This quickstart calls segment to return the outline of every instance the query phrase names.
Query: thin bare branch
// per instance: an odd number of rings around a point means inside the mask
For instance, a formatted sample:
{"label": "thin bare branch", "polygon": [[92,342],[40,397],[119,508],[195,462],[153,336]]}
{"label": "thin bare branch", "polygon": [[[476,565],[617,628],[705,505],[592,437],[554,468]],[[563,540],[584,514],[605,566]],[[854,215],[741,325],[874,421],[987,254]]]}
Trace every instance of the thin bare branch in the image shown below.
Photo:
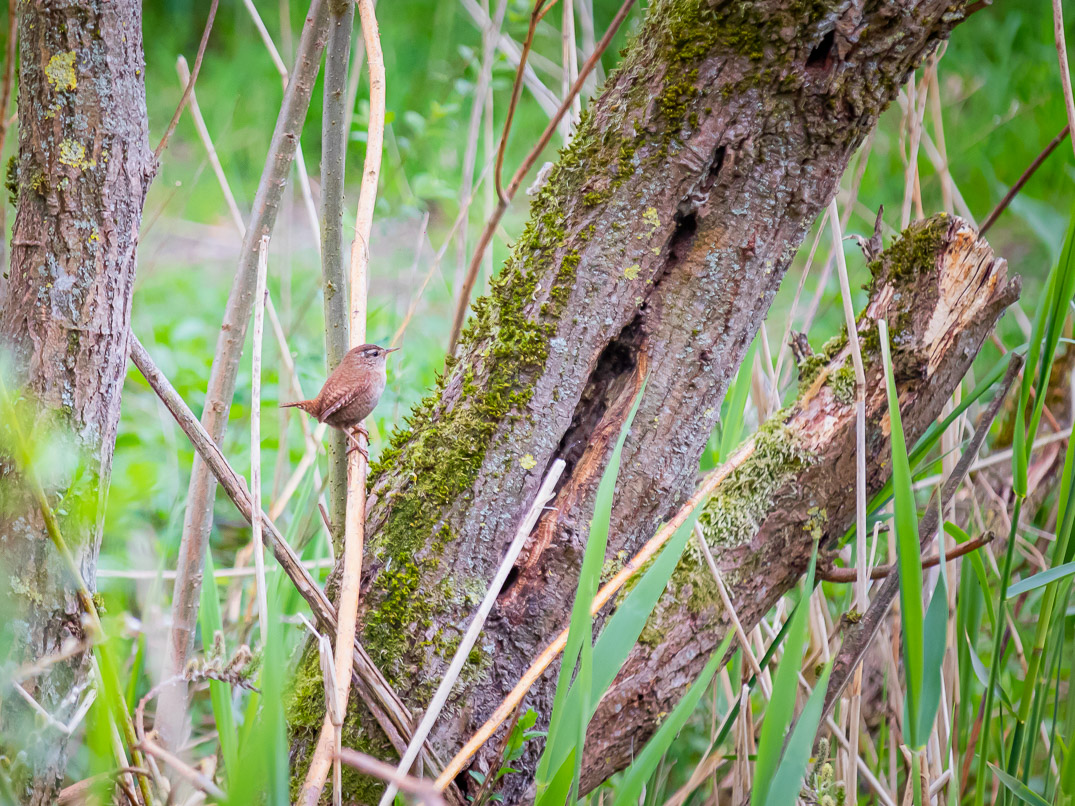
{"label": "thin bare branch", "polygon": [[219,4],[219,0],[212,0],[192,71],[186,83],[184,91],[165,132],[154,153],[154,163],[158,161],[175,129],[182,114],[193,92],[195,83],[199,74],[207,45]]}
{"label": "thin bare branch", "polygon": [[[366,338],[367,296],[369,248],[382,156],[386,105],[385,68],[378,27],[372,0],[357,0],[370,78],[370,109],[365,160],[356,216],[355,235],[351,251],[350,282],[350,346],[354,348],[364,343]],[[362,445],[364,438],[359,431],[360,449],[350,453],[347,471],[347,490],[343,566],[338,614],[339,623],[335,652],[337,714],[346,715],[351,682],[352,648],[357,627],[357,611],[360,592],[365,527],[367,462]],[[314,806],[319,801],[329,764],[334,766],[334,803],[339,804],[343,795],[339,755],[343,725],[333,725],[331,711],[326,718],[299,797],[300,802]],[[419,749],[424,740],[423,736],[416,742]]]}
{"label": "thin bare branch", "polygon": [[[583,84],[594,68],[633,6],[635,0],[624,0],[601,41],[587,60],[572,87],[568,97],[564,99],[537,142],[517,170],[508,186],[500,195],[500,200],[484,228],[477,244],[457,299],[449,341],[448,354],[454,354],[483,256],[509,203],[513,199],[528,173],[553,136],[561,120],[570,108],[572,100],[581,90]],[[498,164],[503,158],[498,153]]]}
{"label": "thin bare branch", "polygon": [[1070,125],[1066,124],[1030,164],[997,205],[982,224],[979,230],[979,235],[983,236],[990,229],[997,219],[1043,163],[1064,140],[1070,132]]}
{"label": "thin bare branch", "polygon": [[[945,561],[949,562],[966,555],[994,541],[994,533],[988,532],[985,534],[945,551]],[[824,569],[819,567],[817,573],[817,580],[836,583],[855,583],[859,578],[859,571],[855,568],[830,568]],[[899,569],[893,565],[874,566],[869,573],[868,578],[872,580],[884,579]],[[920,566],[924,569],[932,568],[940,564],[940,557],[937,553],[922,558]]]}

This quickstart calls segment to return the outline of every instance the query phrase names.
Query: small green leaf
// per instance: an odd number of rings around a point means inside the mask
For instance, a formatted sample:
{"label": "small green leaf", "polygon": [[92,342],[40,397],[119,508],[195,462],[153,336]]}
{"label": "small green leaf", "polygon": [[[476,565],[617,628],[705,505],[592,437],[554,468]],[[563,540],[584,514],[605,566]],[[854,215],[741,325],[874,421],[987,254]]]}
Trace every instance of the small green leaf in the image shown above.
{"label": "small green leaf", "polygon": [[1008,587],[1004,598],[1010,599],[1021,594],[1031,591],[1075,574],[1075,562],[1070,562],[1035,574]]}
{"label": "small green leaf", "polygon": [[1051,806],[1048,802],[1038,794],[1031,790],[1022,782],[1013,776],[1002,770],[994,764],[990,763],[989,766],[1006,789],[1022,802],[1034,806]]}

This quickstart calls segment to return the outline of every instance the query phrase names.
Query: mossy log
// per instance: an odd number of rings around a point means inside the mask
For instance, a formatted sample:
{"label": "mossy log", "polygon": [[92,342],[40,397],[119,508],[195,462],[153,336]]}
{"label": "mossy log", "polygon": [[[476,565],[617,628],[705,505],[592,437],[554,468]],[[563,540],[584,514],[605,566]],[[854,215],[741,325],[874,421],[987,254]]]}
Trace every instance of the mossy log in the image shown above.
{"label": "mossy log", "polygon": [[[701,453],[716,422],[723,396],[808,228],[831,198],[852,155],[907,77],[961,19],[960,3],[914,0],[865,6],[849,2],[662,0],[651,5],[647,19],[532,202],[530,220],[487,297],[476,302],[456,359],[450,360],[432,395],[412,413],[372,471],[360,640],[415,713],[424,708],[525,509],[554,458],[568,462],[554,509],[537,527],[431,740],[447,757],[480,725],[547,640],[563,626],[572,599],[596,487],[645,367],[649,380],[624,452],[609,543],[609,556],[634,552],[691,492]],[[322,723],[324,705],[316,656],[306,653],[290,705],[294,778],[301,780],[306,754]],[[345,742],[376,755],[392,750],[357,703],[349,716]],[[547,719],[552,690],[549,676],[534,687],[529,702]],[[360,803],[374,798],[373,784],[351,779],[349,795]],[[532,770],[535,747],[519,766]]]}
{"label": "mossy log", "polygon": [[[736,456],[737,468],[716,490],[699,519],[739,620],[747,631],[803,576],[816,539],[824,546],[842,537],[853,523],[855,503],[855,418],[853,401],[842,400],[837,377],[852,362],[845,337],[792,406],[776,414]],[[902,418],[908,441],[916,439],[938,417],[1004,309],[1018,297],[1019,283],[1006,279],[1006,266],[963,220],[942,215],[912,226],[876,264],[871,300],[857,322],[865,372],[867,486],[872,495],[890,478],[889,419],[876,319],[889,321]],[[588,790],[629,762],[664,713],[670,711],[731,627],[710,570],[695,543],[690,544],[640,641],[596,713],[587,742],[584,787]]]}

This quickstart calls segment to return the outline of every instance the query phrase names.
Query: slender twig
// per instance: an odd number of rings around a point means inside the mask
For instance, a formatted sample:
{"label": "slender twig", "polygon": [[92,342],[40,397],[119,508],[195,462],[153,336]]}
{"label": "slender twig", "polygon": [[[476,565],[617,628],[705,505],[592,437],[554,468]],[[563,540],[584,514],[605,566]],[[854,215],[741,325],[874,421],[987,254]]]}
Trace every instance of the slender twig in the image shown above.
{"label": "slender twig", "polygon": [[[578,75],[578,52],[576,42],[574,14],[574,0],[563,0],[561,33],[562,39],[562,92],[566,98],[570,93],[570,89]],[[565,117],[562,134],[565,145],[569,144],[572,132],[581,115],[581,99],[579,94],[575,94],[572,99],[570,116]]]}
{"label": "slender twig", "polygon": [[[557,459],[550,468],[527,513],[517,529],[516,533],[495,574],[478,609],[470,623],[418,727],[407,751],[397,768],[397,774],[406,775],[417,756],[421,743],[428,735],[440,714],[463,667],[480,635],[482,629],[527,539],[544,510],[545,504],[553,497],[556,485],[566,465],[563,460]],[[381,798],[379,806],[390,806],[398,789],[390,784]]]}
{"label": "slender twig", "polygon": [[[591,604],[591,614],[596,615],[605,604],[655,556],[676,531],[731,473],[750,458],[754,451],[754,439],[749,439],[724,464],[710,472],[676,514],[657,531],[619,572],[600,588]],[[438,788],[442,791],[451,783],[467,762],[509,717],[535,682],[562,651],[566,645],[568,630],[564,629],[539,655],[524,673],[516,685],[482,726],[447,765],[437,779]]]}
{"label": "slender twig", "polygon": [[713,577],[723,607],[730,619],[743,653],[752,671],[761,682],[763,694],[768,700],[771,696],[771,690],[766,679],[762,678],[762,670],[752,650],[748,639],[731,599],[700,524],[696,520],[693,530],[693,534]]}
{"label": "slender twig", "polygon": [[[551,117],[557,110],[560,100],[550,89],[544,85],[530,65],[526,65],[524,72],[524,83],[546,115]],[[497,49],[502,52],[510,65],[517,68],[521,59],[521,47],[505,33],[500,33],[496,40]],[[461,5],[482,31],[490,25],[489,14],[474,0],[461,0]]]}
{"label": "slender twig", "polygon": [[[365,160],[356,216],[355,235],[351,250],[350,285],[350,346],[354,348],[365,342],[366,331],[369,243],[376,200],[383,145],[385,113],[385,72],[378,27],[372,0],[357,0],[370,78],[370,109]],[[360,449],[351,453],[348,465],[343,567],[338,613],[339,624],[335,650],[337,713],[346,714],[351,681],[351,655],[357,624],[357,611],[360,592],[366,507],[365,492],[367,468],[361,431],[359,438]],[[331,713],[327,715],[299,797],[300,802],[314,806],[319,800],[329,765],[334,765],[334,803],[340,803],[342,786],[339,759],[342,725],[332,725]],[[424,736],[416,744],[421,747]]]}
{"label": "slender twig", "polygon": [[395,786],[400,790],[415,797],[419,802],[428,806],[440,806],[444,801],[439,790],[429,781],[405,775],[400,775],[393,766],[373,757],[350,748],[341,748],[337,757],[345,764],[367,775],[381,779]]}
{"label": "slender twig", "polygon": [[[346,153],[350,131],[352,108],[346,106],[347,73],[354,22],[354,3],[347,2],[334,7],[329,39],[326,49],[322,125],[321,200],[321,242],[327,375],[332,373],[341,362],[349,347],[348,285],[344,256],[344,210]],[[347,484],[346,439],[342,432],[333,430],[328,446],[328,495],[330,518],[336,529],[331,541],[338,546],[342,540]]]}
{"label": "slender twig", "polygon": [[510,198],[505,193],[502,183],[502,172],[506,151],[506,147],[522,87],[522,78],[528,56],[531,50],[541,12],[541,7],[543,0],[534,0],[526,37],[523,43],[520,59],[513,85],[505,120],[499,143],[494,170],[494,186],[502,205],[506,206],[510,202]]}
{"label": "slender twig", "polygon": [[[204,424],[213,442],[219,442],[226,428],[242,349],[253,305],[258,252],[261,236],[271,233],[309,103],[323,48],[329,15],[321,0],[312,0],[300,41],[294,74],[284,93],[283,101],[254,201],[252,217],[241,248],[239,262],[221,326],[205,398]],[[193,462],[173,596],[171,632],[166,649],[164,677],[171,677],[184,667],[193,643],[207,540],[212,523],[213,494],[216,486],[215,477],[197,454]],[[179,683],[163,691],[159,729],[166,744],[173,747],[180,745],[187,721],[186,687]]]}
{"label": "slender twig", "polygon": [[928,83],[924,82],[919,90],[913,72],[905,88],[907,95],[907,104],[905,111],[910,138],[909,150],[905,172],[904,198],[901,210],[901,230],[907,227],[910,221],[912,204],[917,195],[918,171],[918,155],[922,137],[922,123],[928,91]]}
{"label": "slender twig", "polygon": [[[269,235],[264,235],[260,242],[255,294],[252,346],[251,392],[250,477],[251,505],[254,512],[261,512],[261,443],[260,422],[262,341],[264,326]],[[259,627],[262,646],[267,646],[268,636],[268,612],[261,519],[255,517],[251,523],[252,547],[254,558]]]}
{"label": "slender twig", "polygon": [[[945,551],[945,561],[949,562],[972,552],[994,541],[994,535],[991,531],[985,534]],[[821,581],[837,583],[853,583],[859,580],[859,571],[855,568],[832,568],[824,569],[819,567],[817,571],[817,578]],[[884,579],[898,570],[895,565],[883,565],[874,567],[869,572],[868,578],[872,580]],[[921,565],[922,569],[932,568],[940,564],[940,557],[937,553],[921,558]]]}
{"label": "slender twig", "polygon": [[[294,161],[298,176],[300,192],[303,200],[303,208],[313,235],[313,242],[319,254],[321,250],[320,227],[316,206],[314,202],[308,173],[305,164],[301,143],[296,143]],[[256,7],[251,0],[244,0],[244,5],[251,17],[281,79],[282,86],[286,90],[290,76],[281,56],[268,30],[261,19]]]}
{"label": "slender twig", "polygon": [[[826,694],[823,714],[828,716],[850,678],[851,673],[858,666],[885,619],[888,610],[899,591],[899,573],[890,573],[880,587],[870,606],[858,623],[849,627],[840,651],[835,659]],[[1013,354],[1006,374],[990,404],[985,411],[964,453],[949,477],[939,491],[941,503],[950,500],[965,477],[1009,391],[1023,365],[1023,357]],[[937,530],[940,509],[932,499],[920,524],[919,533],[923,541],[930,541]]]}
{"label": "slender twig", "polygon": [[[1066,47],[1063,15],[1062,0],[1052,0],[1055,42],[1058,55],[1058,61],[1062,88],[1069,128],[1075,128],[1075,98],[1073,94]],[[1072,144],[1075,151],[1075,139]]]}
{"label": "slender twig", "polygon": [[219,4],[219,0],[212,0],[192,70],[180,100],[167,128],[154,153],[154,163],[158,161],[175,129],[182,114],[193,92],[195,83],[199,74],[207,45]]}
{"label": "slender twig", "polygon": [[1009,206],[1011,202],[1038,169],[1068,135],[1070,131],[1070,125],[1066,124],[1029,165],[985,220],[979,229],[979,237],[984,236],[1000,215]]}
{"label": "slender twig", "polygon": [[[625,0],[602,39],[582,68],[568,95],[561,103],[537,142],[517,170],[508,186],[500,195],[500,199],[492,215],[486,223],[477,244],[457,299],[450,335],[448,353],[454,353],[483,256],[509,203],[513,199],[528,173],[558,128],[560,121],[570,108],[572,99],[580,92],[586,78],[594,69],[597,63],[628,14],[635,0]],[[498,164],[503,160],[498,152]]]}
{"label": "slender twig", "polygon": [[[468,208],[474,185],[474,170],[477,157],[478,144],[486,97],[490,90],[496,40],[502,28],[508,0],[498,0],[494,18],[482,29],[482,58],[469,121],[466,147],[464,152],[462,174],[462,183],[460,191],[461,208]],[[466,265],[466,248],[468,233],[468,217],[462,220],[456,239],[456,279],[455,286],[459,287]]]}

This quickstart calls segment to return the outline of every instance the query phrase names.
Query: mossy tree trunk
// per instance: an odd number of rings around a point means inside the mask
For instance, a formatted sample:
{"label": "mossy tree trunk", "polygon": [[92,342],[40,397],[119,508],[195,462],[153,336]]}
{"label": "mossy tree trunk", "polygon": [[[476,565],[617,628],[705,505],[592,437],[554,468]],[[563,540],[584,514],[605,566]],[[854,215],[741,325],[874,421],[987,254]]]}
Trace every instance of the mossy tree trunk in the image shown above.
{"label": "mossy tree trunk", "polygon": [[[38,451],[51,442],[54,452],[37,469],[53,474],[40,480],[86,583],[93,588],[125,369],[137,239],[153,159],[149,144],[139,0],[87,0],[75,4],[37,1],[20,3],[19,148],[15,174],[17,198],[9,274],[0,285],[0,345],[9,364],[4,370],[7,393],[19,395],[20,425]],[[0,596],[5,617],[4,660],[17,665],[55,655],[84,638],[82,615],[72,578],[49,541],[40,512],[9,450],[15,441],[13,424],[6,420],[0,479]],[[12,773],[22,803],[51,804],[62,781],[67,754],[65,736],[36,716],[21,698],[5,694],[0,712],[0,735],[18,743],[4,754],[16,762]],[[83,651],[22,682],[30,694],[58,722],[67,723],[87,695],[89,654]]]}
{"label": "mossy tree trunk", "polygon": [[[602,93],[587,110],[572,141],[533,200],[530,220],[488,297],[476,302],[456,360],[451,360],[433,395],[417,408],[372,472],[361,642],[416,713],[422,711],[549,463],[562,457],[568,464],[554,506],[535,531],[431,740],[447,757],[477,728],[544,645],[566,624],[598,481],[642,376],[649,380],[625,447],[607,551],[633,553],[688,495],[726,390],[808,228],[831,198],[851,156],[908,75],[960,20],[959,4],[924,0],[891,3],[658,0]],[[291,706],[296,775],[322,721],[323,707],[316,656],[306,653]],[[350,715],[345,743],[383,756],[392,749],[359,708]],[[535,686],[527,702],[547,719],[553,686],[551,673]],[[626,762],[618,753],[609,764],[587,761],[589,783]],[[357,783],[351,794],[362,803],[372,795]],[[630,708],[659,710],[645,695]]]}

